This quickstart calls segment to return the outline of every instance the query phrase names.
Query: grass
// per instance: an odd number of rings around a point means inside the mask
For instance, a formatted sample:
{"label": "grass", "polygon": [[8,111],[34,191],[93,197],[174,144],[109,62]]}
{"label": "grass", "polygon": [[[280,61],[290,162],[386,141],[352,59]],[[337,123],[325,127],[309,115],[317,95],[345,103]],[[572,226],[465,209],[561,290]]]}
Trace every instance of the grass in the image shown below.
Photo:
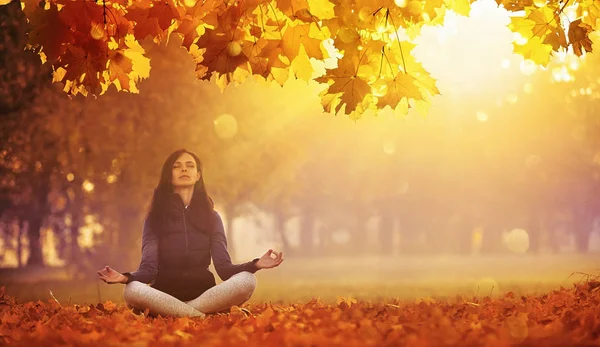
{"label": "grass", "polygon": [[[259,271],[257,277],[259,285],[250,302],[265,302],[282,303],[305,302],[316,296],[325,302],[332,302],[341,296],[376,302],[396,299],[411,300],[428,297],[453,297],[460,295],[471,297],[499,296],[509,291],[519,295],[540,294],[564,287],[570,287],[574,283],[584,280],[586,276],[600,274],[600,255],[561,254],[557,255],[508,255],[461,257],[455,256],[417,256],[287,259],[279,268]],[[88,280],[58,280],[44,279],[39,281],[29,278],[28,282],[0,278],[0,285],[5,285],[7,294],[17,297],[19,302],[51,299],[50,290],[59,302],[80,304],[102,302],[108,300],[122,304],[123,285],[108,285],[92,277]]]}

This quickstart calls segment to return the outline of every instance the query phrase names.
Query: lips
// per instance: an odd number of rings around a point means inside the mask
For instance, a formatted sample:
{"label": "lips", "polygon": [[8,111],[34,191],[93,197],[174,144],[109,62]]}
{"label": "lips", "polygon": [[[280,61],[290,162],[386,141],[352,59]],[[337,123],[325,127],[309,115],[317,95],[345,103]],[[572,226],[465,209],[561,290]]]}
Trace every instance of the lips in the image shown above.
{"label": "lips", "polygon": [[184,175],[179,177],[182,178],[188,178],[189,180],[190,176]]}

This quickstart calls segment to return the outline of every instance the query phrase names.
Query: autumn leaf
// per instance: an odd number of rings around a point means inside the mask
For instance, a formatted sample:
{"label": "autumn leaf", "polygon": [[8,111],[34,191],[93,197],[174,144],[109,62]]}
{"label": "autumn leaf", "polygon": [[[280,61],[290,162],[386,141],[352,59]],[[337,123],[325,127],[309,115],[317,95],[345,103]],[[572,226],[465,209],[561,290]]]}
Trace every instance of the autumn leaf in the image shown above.
{"label": "autumn leaf", "polygon": [[66,52],[61,58],[59,66],[66,69],[65,79],[69,81],[73,81],[86,87],[93,93],[99,90],[100,84],[99,76],[100,72],[105,70],[108,58],[108,48],[106,42],[91,39],[86,46],[88,49],[87,51],[80,47],[72,44],[68,44]]}
{"label": "autumn leaf", "polygon": [[399,72],[393,80],[387,84],[387,91],[384,96],[379,97],[378,102],[378,106],[382,108],[388,105],[394,110],[398,104],[403,98],[420,100],[424,99],[416,83],[416,79],[409,74]]}
{"label": "autumn leaf", "polygon": [[121,88],[125,90],[130,90],[130,78],[128,74],[132,71],[133,65],[132,61],[124,55],[122,51],[118,50],[116,51],[111,51],[109,55],[109,64],[108,69],[111,82],[118,80]]}
{"label": "autumn leaf", "polygon": [[309,9],[308,0],[282,0],[276,2],[276,6],[286,15],[290,17],[293,17],[297,11],[304,9]]}
{"label": "autumn leaf", "polygon": [[198,45],[205,49],[202,58],[199,62],[197,67],[198,77],[210,76],[211,72],[216,72],[220,74],[226,74],[234,72],[237,68],[243,66],[249,59],[243,54],[242,47],[246,42],[236,40],[232,40],[227,34],[211,30],[207,33],[198,41]]}
{"label": "autumn leaf", "polygon": [[157,18],[149,17],[149,8],[130,8],[125,16],[129,20],[136,23],[135,24],[133,29],[136,39],[140,40],[144,39],[149,36],[161,38],[163,30],[161,29]]}
{"label": "autumn leaf", "polygon": [[154,1],[148,0],[138,0],[133,2],[125,17],[129,20],[135,22],[134,31],[135,37],[139,40],[143,39],[149,36],[154,37],[161,38],[174,21],[180,19],[184,11],[182,7],[176,4],[173,0],[158,0]]}
{"label": "autumn leaf", "polygon": [[467,16],[468,18],[470,11],[470,0],[445,0],[444,2],[447,8],[452,10],[458,14],[463,16]]}
{"label": "autumn leaf", "polygon": [[186,47],[189,51],[191,45],[195,43],[197,38],[204,34],[207,28],[210,29],[214,29],[218,24],[218,17],[217,10],[222,4],[222,0],[211,0],[207,1],[198,1],[195,6],[187,10],[175,32],[181,34],[183,38],[182,46]]}
{"label": "autumn leaf", "polygon": [[74,43],[75,39],[74,33],[60,14],[55,4],[51,4],[49,9],[45,10],[38,6],[30,19],[32,29],[30,33],[30,44],[42,47],[42,51],[46,56],[48,62],[52,64],[62,55],[66,53],[66,45]]}
{"label": "autumn leaf", "polygon": [[329,0],[308,0],[308,8],[310,9],[310,13],[318,19],[322,20],[334,18],[335,14],[335,5]]}
{"label": "autumn leaf", "polygon": [[303,46],[302,46],[299,53],[293,61],[292,60],[291,67],[294,72],[296,77],[303,80],[307,82],[311,79],[313,72],[313,68],[310,61],[308,56]]}
{"label": "autumn leaf", "polygon": [[580,18],[584,24],[586,24],[592,27],[596,27],[597,23],[600,18],[600,3],[596,0],[584,0],[578,2],[578,16],[581,16],[583,18]]}
{"label": "autumn leaf", "polygon": [[299,24],[299,22],[294,23],[290,22],[284,32],[281,42],[282,53],[292,61],[299,53],[301,44],[304,48],[308,56],[312,58],[323,59],[323,53],[321,49],[321,45],[322,39],[311,37],[311,28],[316,29],[316,23],[304,24]]}
{"label": "autumn leaf", "polygon": [[551,32],[553,27],[557,27],[558,23],[555,12],[557,8],[550,6],[546,6],[544,7],[531,9],[531,10],[526,18],[534,23],[532,29],[533,35],[536,36],[542,37]]}
{"label": "autumn leaf", "polygon": [[57,0],[56,3],[63,5],[63,8],[60,12],[66,23],[71,29],[81,35],[89,36],[92,28],[93,23],[104,23],[104,12],[101,2],[87,1]]}
{"label": "autumn leaf", "polygon": [[573,46],[573,51],[576,55],[581,56],[584,50],[587,52],[592,52],[592,42],[588,35],[592,32],[592,28],[587,24],[583,23],[581,19],[571,22],[569,26],[569,31],[568,35],[569,39],[569,44]]}
{"label": "autumn leaf", "polygon": [[261,38],[254,42],[247,41],[243,48],[243,52],[248,57],[253,73],[266,77],[272,72],[275,67],[280,69],[285,68],[290,64],[282,61],[281,55],[282,51],[279,40],[269,40]]}
{"label": "autumn leaf", "polygon": [[328,93],[338,97],[339,94],[341,103],[336,105],[334,100],[324,99],[324,106],[327,112],[332,112],[333,109],[337,113],[344,103],[346,106],[346,112],[350,113],[356,109],[357,105],[365,99],[366,95],[371,92],[371,87],[361,78],[357,76],[360,63],[360,58],[355,56],[344,57],[338,61],[338,67],[325,76],[317,78],[316,81],[321,82],[327,82],[331,83],[327,89]]}
{"label": "autumn leaf", "polygon": [[546,36],[543,42],[551,45],[553,50],[557,51],[561,48],[566,48],[568,45],[564,30],[560,27],[554,27]]}
{"label": "autumn leaf", "polygon": [[514,49],[515,53],[522,54],[525,59],[530,59],[536,63],[544,66],[548,64],[550,60],[550,55],[552,51],[552,46],[548,44],[544,44],[538,35],[528,40],[529,41],[524,45],[514,44]]}

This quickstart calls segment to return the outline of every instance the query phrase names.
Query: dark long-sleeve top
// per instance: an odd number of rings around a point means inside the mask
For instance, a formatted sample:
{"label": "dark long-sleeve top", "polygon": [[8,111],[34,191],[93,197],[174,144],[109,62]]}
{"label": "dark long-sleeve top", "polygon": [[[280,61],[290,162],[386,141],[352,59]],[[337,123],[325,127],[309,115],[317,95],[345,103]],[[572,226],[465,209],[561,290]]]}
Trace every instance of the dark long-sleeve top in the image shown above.
{"label": "dark long-sleeve top", "polygon": [[[254,273],[260,269],[255,265],[259,258],[242,264],[233,264],[227,249],[227,241],[222,220],[219,214],[215,210],[213,227],[210,237],[210,252],[216,271],[220,278],[224,281],[236,274],[245,271]],[[124,273],[128,278],[127,283],[134,281],[138,281],[144,283],[150,283],[154,281],[159,271],[159,258],[158,254],[159,244],[159,238],[149,225],[146,219],[144,223],[142,238],[142,256],[140,265],[137,271]]]}

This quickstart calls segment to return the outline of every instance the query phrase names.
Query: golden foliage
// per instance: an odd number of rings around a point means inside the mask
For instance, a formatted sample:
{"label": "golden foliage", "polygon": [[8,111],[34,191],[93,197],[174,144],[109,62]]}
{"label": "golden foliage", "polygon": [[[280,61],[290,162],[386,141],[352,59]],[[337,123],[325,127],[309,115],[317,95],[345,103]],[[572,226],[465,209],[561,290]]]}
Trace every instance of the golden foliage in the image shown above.
{"label": "golden foliage", "polygon": [[[358,117],[367,109],[381,109],[388,106],[406,113],[410,99],[419,104],[427,104],[430,97],[439,93],[435,81],[412,57],[412,43],[400,40],[397,30],[404,28],[414,40],[423,25],[441,24],[447,10],[466,16],[470,14],[470,0],[441,0],[431,1],[409,0],[339,0],[136,0],[123,3],[114,1],[45,0],[45,6],[38,6],[28,0],[21,0],[32,27],[30,42],[56,71],[54,80],[63,83],[68,93],[103,94],[112,83],[120,90],[137,92],[136,81],[148,76],[150,63],[138,42],[149,37],[159,44],[173,34],[183,37],[182,45],[195,58],[197,78],[217,81],[222,86],[232,82],[240,82],[253,75],[282,84],[292,75],[305,81],[313,79],[328,86],[321,96],[324,110],[339,112],[345,104],[345,113]],[[577,20],[565,28],[560,20],[569,1],[530,4],[525,6],[504,0],[509,11],[524,10],[525,16],[512,18],[511,29],[523,38],[515,44],[515,52],[541,65],[547,65],[552,52],[571,47],[578,56],[593,48],[588,36],[597,27],[600,7],[597,0],[571,1],[577,4]],[[334,53],[337,66],[325,65],[326,72],[320,76],[315,75],[314,61],[332,60]],[[126,53],[132,49],[131,42],[136,42],[138,54],[133,59]]]}

